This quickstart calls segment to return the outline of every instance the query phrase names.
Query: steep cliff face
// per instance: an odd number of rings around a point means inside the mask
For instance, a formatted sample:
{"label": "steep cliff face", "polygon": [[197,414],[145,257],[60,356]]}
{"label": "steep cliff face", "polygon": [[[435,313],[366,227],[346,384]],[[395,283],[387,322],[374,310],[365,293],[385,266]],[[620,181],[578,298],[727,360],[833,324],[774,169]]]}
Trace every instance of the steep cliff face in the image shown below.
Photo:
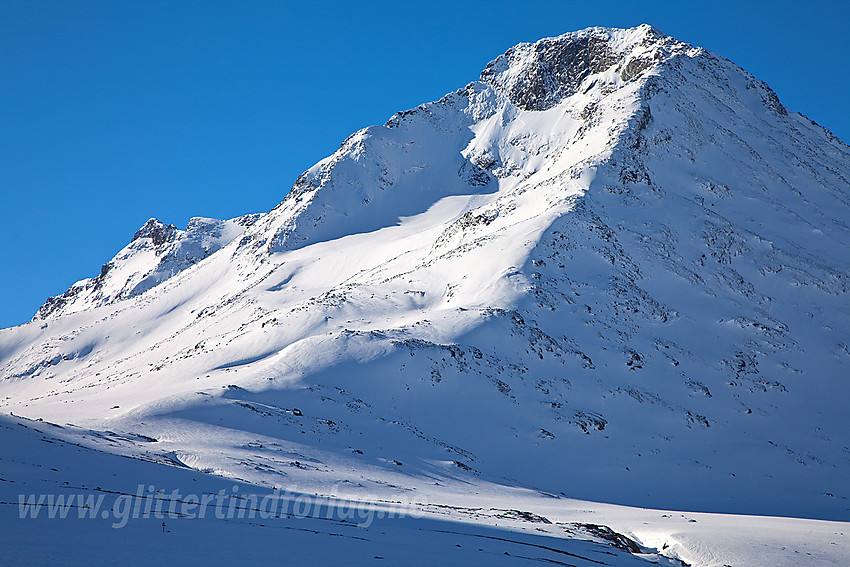
{"label": "steep cliff face", "polygon": [[[517,46],[487,66],[478,82],[350,136],[334,154],[306,171],[276,209],[248,220],[204,221],[184,232],[150,221],[102,275],[38,315],[50,320],[0,332],[1,407],[15,413],[169,438],[156,447],[195,467],[269,485],[282,475],[303,488],[342,483],[369,488],[454,476],[642,506],[850,518],[846,477],[850,464],[843,400],[850,392],[843,367],[847,364],[850,189],[850,148],[800,115],[787,111],[768,87],[726,60],[643,26],[629,30],[593,29]],[[293,469],[274,444],[301,456]],[[387,475],[381,482],[365,480],[364,469]],[[254,435],[264,438],[261,446],[244,444]]]}

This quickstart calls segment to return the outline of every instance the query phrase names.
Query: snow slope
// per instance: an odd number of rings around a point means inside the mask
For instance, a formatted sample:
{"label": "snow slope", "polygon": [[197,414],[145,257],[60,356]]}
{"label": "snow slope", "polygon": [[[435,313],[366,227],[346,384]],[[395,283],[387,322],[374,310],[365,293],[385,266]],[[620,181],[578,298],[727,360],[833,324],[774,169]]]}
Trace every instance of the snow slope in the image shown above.
{"label": "snow slope", "polygon": [[[642,26],[628,30],[591,29],[517,46],[488,65],[478,82],[354,134],[332,155],[305,172],[279,206],[268,213],[232,221],[200,221],[182,233],[151,220],[102,275],[45,304],[34,322],[0,332],[0,408],[16,415],[75,425],[62,433],[95,447],[106,431],[116,433],[107,451],[159,460],[251,484],[352,499],[387,498],[412,492],[430,501],[472,506],[510,498],[537,514],[579,518],[570,498],[665,510],[803,517],[840,523],[720,516],[663,530],[643,512],[579,503],[637,540],[700,565],[782,563],[751,543],[774,531],[787,542],[825,541],[850,518],[850,420],[843,408],[850,386],[843,369],[850,355],[847,300],[850,148],[804,117],[786,110],[768,87],[727,60]],[[850,551],[842,544],[823,543],[821,564],[846,564]],[[157,440],[140,450],[135,435]]]}
{"label": "snow slope", "polygon": [[[62,557],[62,565],[113,565],[117,557],[126,565],[172,564],[223,565],[273,559],[289,563],[330,564],[374,565],[378,561],[407,565],[514,565],[637,566],[650,564],[681,565],[678,559],[670,559],[647,548],[627,551],[637,537],[671,557],[681,557],[694,565],[841,565],[846,563],[846,523],[795,519],[671,512],[591,503],[484,483],[452,482],[441,489],[422,485],[389,501],[374,493],[370,501],[344,499],[337,496],[288,493],[276,514],[261,516],[262,505],[251,499],[270,495],[269,490],[184,467],[164,466],[153,459],[125,459],[110,452],[120,434],[103,435],[90,448],[71,441],[80,437],[54,425],[9,417],[0,419],[0,439],[7,450],[0,458],[0,521],[4,527],[0,553],[10,565],[44,565]],[[236,514],[216,514],[211,506],[202,518],[195,508],[182,508],[193,496],[228,494],[226,507],[233,505]],[[19,495],[55,496],[53,518],[46,500],[35,516],[19,517]],[[139,508],[139,517],[128,519],[121,515],[121,498]],[[381,517],[367,513],[375,509],[397,513]],[[165,504],[144,509],[155,496]],[[321,502],[321,509],[305,507],[302,502]],[[599,525],[609,525],[629,535],[609,531]],[[134,443],[148,444],[152,441],[135,437]],[[338,512],[327,514],[332,505]]]}

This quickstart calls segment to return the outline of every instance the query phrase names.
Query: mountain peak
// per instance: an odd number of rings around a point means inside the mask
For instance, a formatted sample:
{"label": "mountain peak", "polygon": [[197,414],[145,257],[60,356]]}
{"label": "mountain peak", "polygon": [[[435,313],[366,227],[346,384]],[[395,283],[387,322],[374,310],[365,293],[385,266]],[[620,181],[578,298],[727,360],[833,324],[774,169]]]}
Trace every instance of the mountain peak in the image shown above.
{"label": "mountain peak", "polygon": [[534,43],[523,43],[516,45],[487,65],[481,75],[480,80],[505,94],[513,104],[524,110],[546,110],[580,90],[582,83],[591,76],[611,72],[611,79],[627,82],[637,77],[676,48],[687,45],[666,36],[651,26],[643,24],[634,28],[624,29],[594,27],[540,40]]}
{"label": "mountain peak", "polygon": [[144,238],[150,238],[155,246],[159,246],[164,243],[173,241],[180,231],[176,226],[164,223],[155,218],[150,218],[134,235],[131,242]]}
{"label": "mountain peak", "polygon": [[489,65],[478,82],[351,135],[335,153],[304,172],[287,198],[269,213],[224,221],[196,218],[162,245],[174,228],[153,219],[100,272],[47,304],[38,317],[51,320],[0,332],[0,410],[163,440],[146,448],[128,444],[126,451],[207,471],[256,483],[316,491],[335,485],[371,491],[364,470],[385,472],[380,489],[443,474],[485,481],[645,507],[848,519],[847,396],[850,274],[850,149],[795,112],[786,112],[766,85],[722,58],[642,26],[626,30],[594,28],[514,47]]}
{"label": "mountain peak", "polygon": [[201,261],[239,236],[256,221],[259,215],[251,214],[228,220],[194,217],[189,222],[185,230],[178,229],[175,225],[165,223],[155,218],[150,219],[135,233],[130,242],[102,267],[99,276],[79,281],[61,295],[48,298],[36,314],[33,319],[46,319],[103,306],[137,296]]}

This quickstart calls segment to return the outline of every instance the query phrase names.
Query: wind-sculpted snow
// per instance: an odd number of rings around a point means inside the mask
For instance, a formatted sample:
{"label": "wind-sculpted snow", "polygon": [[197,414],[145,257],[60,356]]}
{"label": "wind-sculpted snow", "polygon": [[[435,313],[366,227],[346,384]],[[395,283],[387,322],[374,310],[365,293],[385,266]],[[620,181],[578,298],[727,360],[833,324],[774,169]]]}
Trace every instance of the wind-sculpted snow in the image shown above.
{"label": "wind-sculpted snow", "polygon": [[[265,487],[285,485],[309,493],[344,486],[346,494],[422,493],[426,486],[519,487],[565,496],[644,507],[837,519],[850,519],[850,420],[843,408],[850,392],[844,369],[850,360],[847,283],[850,272],[850,149],[827,131],[783,107],[772,90],[732,63],[643,26],[630,30],[592,29],[515,47],[486,67],[479,82],[356,133],[333,154],[305,172],[277,208],[248,220],[206,221],[193,233],[151,221],[101,275],[42,308],[44,320],[0,332],[0,407],[19,415],[157,439],[143,449],[189,467]],[[674,548],[679,557],[715,562],[697,538]],[[114,452],[140,457],[138,446],[116,439]]]}

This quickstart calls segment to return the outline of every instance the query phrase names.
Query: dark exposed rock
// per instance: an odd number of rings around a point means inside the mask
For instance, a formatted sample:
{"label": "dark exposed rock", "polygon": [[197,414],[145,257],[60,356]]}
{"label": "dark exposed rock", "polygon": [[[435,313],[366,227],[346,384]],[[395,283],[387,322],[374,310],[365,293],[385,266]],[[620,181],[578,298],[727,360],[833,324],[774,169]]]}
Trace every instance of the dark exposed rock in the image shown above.
{"label": "dark exposed rock", "polygon": [[[533,44],[521,44],[512,48],[488,65],[481,74],[480,80],[503,92],[513,104],[524,110],[544,111],[556,105],[564,98],[574,94],[588,76],[599,73],[619,64],[618,73],[623,81],[629,81],[638,77],[657,61],[658,53],[622,61],[624,55],[613,50],[610,45],[608,32],[604,30],[590,30],[584,34],[568,34],[560,37],[543,39]],[[659,31],[647,27],[644,43],[650,43],[664,37]]]}
{"label": "dark exposed rock", "polygon": [[500,518],[515,519],[527,522],[546,524],[553,524],[548,518],[531,512],[513,509],[505,509],[491,508],[495,516]]}
{"label": "dark exposed rock", "polygon": [[167,225],[156,219],[151,218],[137,231],[132,239],[134,241],[143,238],[150,238],[155,246],[159,246],[165,243],[173,241],[180,232],[174,225]]}
{"label": "dark exposed rock", "polygon": [[574,523],[573,525],[583,531],[591,535],[609,542],[616,548],[632,553],[641,553],[640,546],[633,540],[624,535],[614,531],[609,526],[585,523]]}
{"label": "dark exposed rock", "polygon": [[[481,74],[481,81],[503,91],[512,103],[525,110],[543,111],[551,108],[564,98],[576,92],[577,88],[588,75],[602,72],[617,62],[617,57],[610,49],[604,37],[587,36],[576,38],[557,38],[542,40],[532,45],[521,45],[511,49],[488,65]],[[502,74],[502,67],[518,65],[522,59],[525,68],[520,73]]]}

